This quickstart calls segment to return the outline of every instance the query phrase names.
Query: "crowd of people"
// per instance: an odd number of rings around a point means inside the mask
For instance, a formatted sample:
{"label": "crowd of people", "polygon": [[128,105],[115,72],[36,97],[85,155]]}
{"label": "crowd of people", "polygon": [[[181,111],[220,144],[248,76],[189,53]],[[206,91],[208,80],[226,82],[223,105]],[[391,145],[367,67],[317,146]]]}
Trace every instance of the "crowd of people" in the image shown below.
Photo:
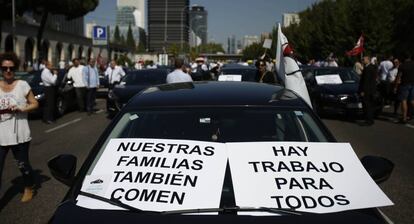
{"label": "crowd of people", "polygon": [[403,59],[401,64],[399,59],[391,56],[387,57],[378,64],[378,61],[376,57],[364,56],[362,62],[356,62],[354,66],[355,72],[361,76],[360,86],[359,90],[360,94],[363,98],[363,106],[367,124],[369,125],[373,124],[373,103],[375,94],[380,93],[384,103],[384,107],[387,108],[393,104],[393,114],[397,116],[398,108],[401,107],[401,117],[398,123],[406,124],[408,120],[412,119],[414,104],[414,63],[411,55],[407,54]]}

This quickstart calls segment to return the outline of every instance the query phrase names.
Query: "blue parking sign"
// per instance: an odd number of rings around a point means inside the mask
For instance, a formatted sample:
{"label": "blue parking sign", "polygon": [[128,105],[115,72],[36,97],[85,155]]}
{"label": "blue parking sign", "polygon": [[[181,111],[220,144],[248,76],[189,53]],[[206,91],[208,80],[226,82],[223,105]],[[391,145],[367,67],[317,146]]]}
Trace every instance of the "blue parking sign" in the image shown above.
{"label": "blue parking sign", "polygon": [[106,27],[98,26],[94,26],[93,29],[93,38],[96,39],[101,40],[105,39],[106,41],[107,37]]}
{"label": "blue parking sign", "polygon": [[107,45],[107,28],[102,26],[94,26],[93,29],[93,36],[92,34],[93,45]]}

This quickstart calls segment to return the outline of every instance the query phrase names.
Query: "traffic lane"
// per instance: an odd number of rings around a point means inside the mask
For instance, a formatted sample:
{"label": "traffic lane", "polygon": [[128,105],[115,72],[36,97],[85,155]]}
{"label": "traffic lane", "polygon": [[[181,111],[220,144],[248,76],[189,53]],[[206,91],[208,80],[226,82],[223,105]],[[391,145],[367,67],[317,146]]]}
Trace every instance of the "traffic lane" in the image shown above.
{"label": "traffic lane", "polygon": [[350,142],[357,154],[361,158],[367,155],[374,155],[384,157],[392,161],[395,165],[393,172],[388,180],[380,185],[383,190],[396,205],[381,209],[396,223],[405,223],[410,224],[414,222],[414,216],[412,216],[412,203],[414,200],[414,178],[413,165],[414,151],[412,150],[414,145],[414,124],[403,125],[394,123],[394,119],[388,119],[384,118],[381,120],[376,120],[375,125],[366,127],[353,122],[337,120],[324,119],[323,121],[333,133],[339,142]]}
{"label": "traffic lane", "polygon": [[[20,203],[22,183],[21,175],[13,159],[12,155],[8,155],[3,172],[3,185],[2,190],[5,194],[0,205],[0,223],[4,224],[9,223],[46,223],[49,219],[69,188],[54,179],[47,168],[47,161],[52,157],[59,154],[69,153],[78,157],[78,169],[85,159],[88,153],[110,121],[106,117],[106,115],[102,109],[104,106],[102,102],[98,100],[98,106],[101,110],[98,114],[89,116],[84,113],[73,112],[62,117],[56,124],[50,125],[45,125],[39,120],[30,120],[30,124],[33,138],[30,149],[30,160],[36,174],[36,178],[40,185],[37,194],[30,203]],[[68,123],[70,124],[61,128],[53,130],[55,128]],[[70,123],[72,121],[80,119],[78,122]]]}

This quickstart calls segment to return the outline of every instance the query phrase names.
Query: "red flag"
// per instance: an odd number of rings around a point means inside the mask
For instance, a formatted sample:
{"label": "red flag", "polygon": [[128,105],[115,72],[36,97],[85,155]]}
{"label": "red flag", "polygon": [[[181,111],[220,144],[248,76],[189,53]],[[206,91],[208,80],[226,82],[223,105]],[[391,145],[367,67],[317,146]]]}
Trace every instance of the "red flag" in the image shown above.
{"label": "red flag", "polygon": [[363,35],[361,35],[355,47],[351,50],[347,52],[346,51],[346,55],[351,56],[355,56],[361,54],[364,50],[364,39]]}

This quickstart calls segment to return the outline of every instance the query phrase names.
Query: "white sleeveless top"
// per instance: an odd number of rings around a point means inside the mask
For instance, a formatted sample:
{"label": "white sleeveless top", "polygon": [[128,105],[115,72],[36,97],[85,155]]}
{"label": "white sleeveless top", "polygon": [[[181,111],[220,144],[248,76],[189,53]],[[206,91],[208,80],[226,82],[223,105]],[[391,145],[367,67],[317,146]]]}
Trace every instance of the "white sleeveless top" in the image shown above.
{"label": "white sleeveless top", "polygon": [[[4,146],[15,145],[27,142],[31,140],[31,136],[27,117],[27,113],[23,113],[19,113],[7,114],[0,114],[0,146]],[[27,101],[26,97],[28,94],[31,88],[27,82],[22,80],[18,80],[14,88],[11,92],[4,92],[0,87],[0,111],[8,108],[11,106],[16,106],[20,108],[23,108],[27,106]]]}

